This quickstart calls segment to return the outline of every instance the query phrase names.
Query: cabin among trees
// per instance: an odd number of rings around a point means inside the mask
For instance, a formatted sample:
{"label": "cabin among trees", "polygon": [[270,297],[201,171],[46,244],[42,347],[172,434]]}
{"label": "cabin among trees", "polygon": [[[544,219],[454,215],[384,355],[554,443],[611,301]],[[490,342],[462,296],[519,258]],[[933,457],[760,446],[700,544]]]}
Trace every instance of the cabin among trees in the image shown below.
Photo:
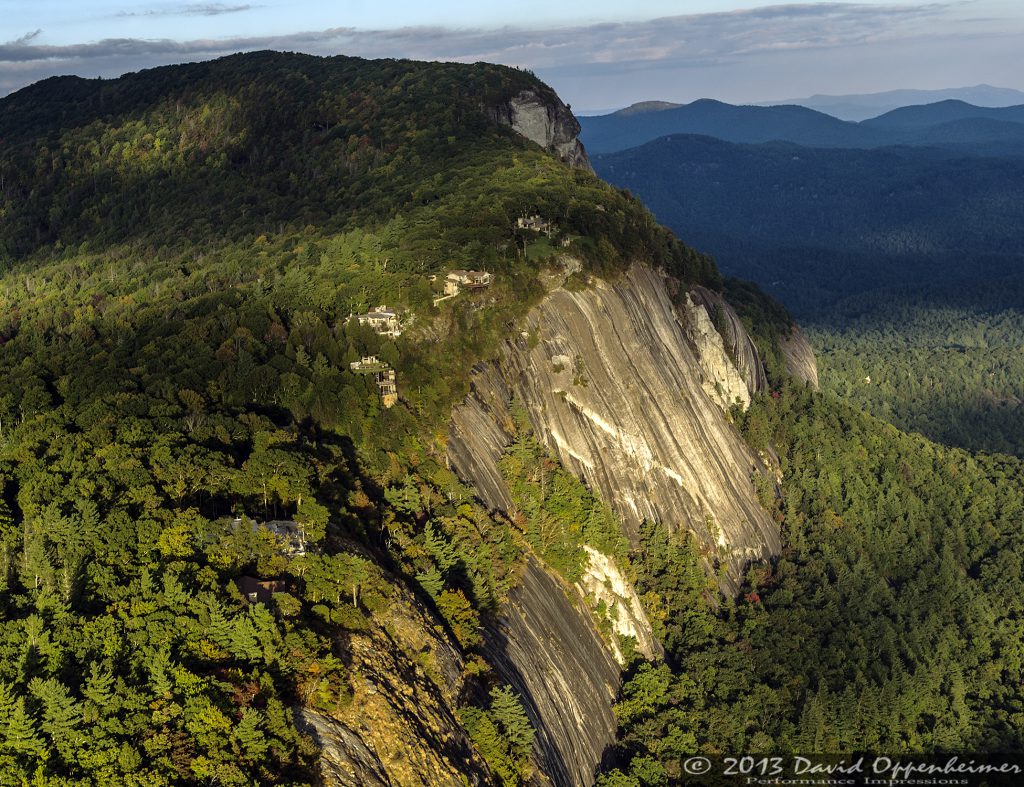
{"label": "cabin among trees", "polygon": [[402,331],[399,316],[396,310],[390,309],[385,305],[379,305],[365,314],[355,315],[355,319],[362,325],[369,325],[377,334],[396,338],[400,336]]}
{"label": "cabin among trees", "polygon": [[376,356],[368,356],[350,363],[350,371],[359,374],[372,374],[378,387],[382,403],[385,408],[389,408],[395,405],[398,400],[396,372],[389,364],[379,360]]}
{"label": "cabin among trees", "polygon": [[556,228],[554,223],[537,215],[519,217],[517,221],[517,228],[546,234],[549,236],[555,232]]}
{"label": "cabin among trees", "polygon": [[273,594],[288,592],[288,582],[283,579],[266,580],[247,575],[235,579],[234,583],[246,602],[250,604],[258,603],[269,604],[273,599]]}

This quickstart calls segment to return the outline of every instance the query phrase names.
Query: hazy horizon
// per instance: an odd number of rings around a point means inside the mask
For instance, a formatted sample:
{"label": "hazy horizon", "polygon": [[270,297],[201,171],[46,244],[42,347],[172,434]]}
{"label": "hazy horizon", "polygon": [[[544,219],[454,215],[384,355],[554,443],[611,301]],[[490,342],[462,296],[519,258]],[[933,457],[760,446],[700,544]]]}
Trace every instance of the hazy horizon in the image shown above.
{"label": "hazy horizon", "polygon": [[371,8],[359,3],[343,10],[310,2],[225,3],[109,2],[82,7],[63,0],[41,0],[31,6],[9,4],[6,28],[15,35],[0,46],[0,96],[55,74],[111,77],[155,66],[211,59],[235,52],[276,49],[317,54],[501,63],[532,70],[583,113],[618,108],[649,99],[686,103],[706,96],[733,103],[763,103],[797,96],[862,94],[901,89],[940,89],[981,83],[1024,91],[1019,65],[1019,37],[1024,31],[1024,11],[1011,0],[975,0],[944,2],[808,2],[782,5],[748,0],[699,0],[683,3],[656,0],[625,11],[616,3],[566,1],[556,8],[531,0],[498,10],[459,0],[423,6],[403,0]]}

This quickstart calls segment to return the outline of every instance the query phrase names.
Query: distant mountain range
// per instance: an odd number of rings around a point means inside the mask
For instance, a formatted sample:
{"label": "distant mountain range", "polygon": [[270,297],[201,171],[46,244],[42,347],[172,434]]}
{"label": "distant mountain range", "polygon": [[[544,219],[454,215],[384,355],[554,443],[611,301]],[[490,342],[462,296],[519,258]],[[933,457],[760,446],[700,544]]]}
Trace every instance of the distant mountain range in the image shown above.
{"label": "distant mountain range", "polygon": [[799,105],[823,112],[844,120],[859,121],[874,117],[884,112],[898,108],[950,100],[961,101],[981,107],[999,107],[1024,104],[1024,91],[981,84],[971,87],[925,90],[904,89],[869,94],[831,95],[818,94],[807,98],[790,99],[760,103],[765,106],[782,105]]}
{"label": "distant mountain range", "polygon": [[785,143],[735,144],[702,136],[673,135],[618,153],[592,155],[592,164],[602,178],[637,195],[689,245],[713,254],[724,272],[758,281],[798,314],[807,316],[850,294],[902,284],[947,283],[1019,274],[1024,244],[1019,228],[1024,225],[1024,158],[967,158],[935,148],[817,149]]}
{"label": "distant mountain range", "polygon": [[872,148],[901,145],[942,147],[977,155],[1024,155],[1024,105],[997,108],[979,107],[961,101],[949,100],[922,106],[902,108],[859,123],[843,120],[803,106],[737,106],[710,99],[702,99],[686,105],[673,105],[666,102],[649,102],[606,115],[580,118],[583,142],[591,153],[606,153],[631,148],[671,134],[693,134],[710,136],[736,143],[757,143],[784,141],[815,147]]}

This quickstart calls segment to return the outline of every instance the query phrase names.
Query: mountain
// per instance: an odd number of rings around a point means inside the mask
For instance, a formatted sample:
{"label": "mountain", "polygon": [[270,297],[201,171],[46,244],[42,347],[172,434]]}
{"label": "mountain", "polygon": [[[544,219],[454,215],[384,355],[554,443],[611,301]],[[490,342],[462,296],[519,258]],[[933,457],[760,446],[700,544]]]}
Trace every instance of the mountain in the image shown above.
{"label": "mountain", "polygon": [[868,94],[840,95],[815,95],[808,98],[763,102],[764,105],[801,105],[848,121],[862,121],[901,107],[930,104],[949,100],[960,101],[982,107],[1003,107],[1024,104],[1024,92],[1007,88],[1000,88],[982,84],[972,87],[931,90],[897,90]]}
{"label": "mountain", "polygon": [[1020,751],[1017,711],[1024,699],[1020,636],[1023,466],[1011,457],[972,456],[907,435],[818,391],[814,353],[786,310],[752,284],[722,277],[709,257],[684,245],[633,197],[594,176],[569,107],[530,73],[498,66],[381,61],[262,52],[101,80],[48,80],[0,101],[0,640],[0,771],[9,781],[63,784],[514,785],[664,784],[682,781],[685,758],[698,751]]}
{"label": "mountain", "polygon": [[1024,105],[991,108],[972,105],[962,101],[947,100],[926,105],[901,107],[864,121],[862,125],[879,128],[896,129],[921,129],[938,126],[956,121],[979,119],[1012,123],[1024,123]]}
{"label": "mountain", "polygon": [[[834,301],[857,292],[899,284],[946,282],[1016,273],[1024,248],[1019,229],[1024,214],[1019,197],[1024,166],[1020,159],[964,158],[940,150],[907,148],[857,149],[817,149],[788,144],[738,145],[706,137],[673,135],[624,152],[595,156],[592,163],[602,177],[640,197],[657,216],[688,242],[713,254],[726,273],[758,281],[803,317],[829,308]],[[969,268],[961,263],[966,257],[974,261]]]}
{"label": "mountain", "polygon": [[735,142],[763,142],[775,140],[813,141],[813,144],[843,146],[882,144],[885,132],[870,130],[799,106],[772,107],[735,106],[710,99],[702,99],[688,105],[650,110],[621,111],[610,115],[581,118],[582,139],[591,153],[603,153],[633,147],[665,135],[678,133],[707,135]]}
{"label": "mountain", "polygon": [[[576,121],[549,87],[514,69],[261,53],[148,71],[109,81],[62,78],[35,85],[0,102],[3,315],[0,319],[0,515],[5,616],[3,646],[35,655],[4,662],[0,701],[20,725],[0,741],[0,769],[6,774],[45,772],[98,781],[310,783],[318,772],[336,783],[515,783],[534,768],[557,784],[588,784],[618,726],[612,708],[627,656],[660,652],[628,575],[630,544],[640,545],[635,509],[618,490],[649,496],[643,509],[705,545],[700,564],[730,593],[741,583],[745,557],[778,551],[778,527],[760,506],[748,469],[762,464],[729,421],[728,409],[766,385],[757,350],[734,314],[727,342],[748,350],[739,368],[710,317],[729,311],[711,260],[681,245],[640,206],[594,177],[579,141]],[[632,398],[604,400],[598,377],[649,378],[669,360],[660,407],[623,416]],[[451,269],[486,269],[490,283],[446,298],[438,292]],[[592,453],[601,459],[602,499],[563,465]],[[490,376],[514,361],[537,368],[537,389]],[[379,332],[354,316],[386,303],[399,324]],[[664,421],[704,436],[683,446],[666,437]],[[606,422],[634,445],[651,444],[640,455],[607,438]],[[591,416],[568,434],[578,401]],[[595,347],[587,324],[605,336],[630,330]],[[572,317],[572,331],[555,336],[549,326]],[[679,309],[690,315],[692,337],[679,329]],[[569,389],[550,403],[547,383]]]}
{"label": "mountain", "polygon": [[947,444],[1024,455],[1024,392],[1020,362],[1024,333],[1020,320],[1024,244],[1019,229],[1024,218],[1020,197],[1024,171],[1020,159],[961,158],[935,150],[906,148],[866,150],[812,149],[787,144],[735,145],[704,137],[673,136],[621,153],[594,156],[595,169],[608,180],[636,194],[687,241],[714,254],[724,272],[757,281],[801,317],[821,359],[823,388],[887,420]]}
{"label": "mountain", "polygon": [[684,105],[676,103],[661,101],[646,101],[635,103],[629,106],[611,113],[617,116],[627,116],[637,114],[647,113],[679,108]]}
{"label": "mountain", "polygon": [[813,147],[868,148],[902,145],[943,147],[969,154],[993,156],[1024,155],[1024,128],[1019,127],[1020,107],[986,109],[955,102],[899,110],[862,123],[851,123],[801,106],[735,106],[704,98],[691,104],[671,108],[639,109],[581,119],[583,141],[592,153],[609,153],[641,145],[660,137],[674,134],[703,135],[739,143],[758,143],[782,141]]}

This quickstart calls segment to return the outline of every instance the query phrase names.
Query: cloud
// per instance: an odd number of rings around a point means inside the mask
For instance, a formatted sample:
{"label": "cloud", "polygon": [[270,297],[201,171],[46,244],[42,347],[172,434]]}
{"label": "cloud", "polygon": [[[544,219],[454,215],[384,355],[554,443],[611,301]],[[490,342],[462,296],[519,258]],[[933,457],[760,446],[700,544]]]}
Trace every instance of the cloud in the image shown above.
{"label": "cloud", "polygon": [[[410,27],[386,30],[370,30],[342,27],[280,35],[188,40],[127,38],[53,47],[36,42],[37,32],[0,46],[0,93],[27,84],[26,77],[72,72],[90,76],[112,76],[131,70],[190,59],[206,59],[235,52],[269,49],[335,54],[468,62],[490,61],[534,69],[549,79],[563,75],[593,78],[619,76],[643,70],[674,71],[715,68],[747,61],[813,51],[830,58],[823,50],[890,44],[906,40],[1000,30],[1000,23],[966,25],[957,13],[966,5],[960,0],[942,2],[873,4],[851,2],[777,5],[746,10],[673,16],[651,20],[544,28],[506,27],[496,29],[433,27]],[[187,5],[175,13],[214,14],[245,10],[253,6],[216,4]]]}
{"label": "cloud", "polygon": [[36,29],[36,30],[29,32],[5,45],[13,46],[23,46],[28,44],[42,34],[42,29]]}
{"label": "cloud", "polygon": [[129,11],[122,11],[115,15],[118,17],[154,17],[177,16],[216,16],[247,11],[261,7],[249,4],[239,5],[228,5],[221,3],[207,3],[203,4],[192,4],[177,8],[170,8],[137,12]]}

